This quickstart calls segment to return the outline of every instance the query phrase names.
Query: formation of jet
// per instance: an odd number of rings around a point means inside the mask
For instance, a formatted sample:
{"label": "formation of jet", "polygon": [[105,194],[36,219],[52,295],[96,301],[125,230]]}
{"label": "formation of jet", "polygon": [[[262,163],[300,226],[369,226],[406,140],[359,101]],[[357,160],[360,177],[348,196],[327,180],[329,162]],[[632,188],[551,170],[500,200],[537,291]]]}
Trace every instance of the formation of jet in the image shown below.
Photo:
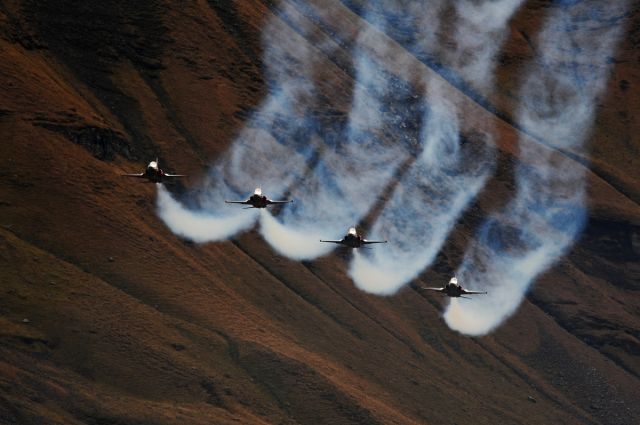
{"label": "formation of jet", "polygon": [[159,166],[159,162],[157,157],[156,160],[150,162],[144,172],[135,174],[124,174],[123,176],[139,178],[144,178],[151,182],[156,183],[162,183],[164,179],[169,178],[186,177],[186,175],[180,174],[169,174],[165,172]]}
{"label": "formation of jet", "polygon": [[387,243],[387,240],[381,241],[370,241],[363,238],[357,231],[355,227],[351,227],[346,235],[340,240],[320,240],[320,242],[332,243],[339,244],[352,248],[360,248],[368,244]]}
{"label": "formation of jet", "polygon": [[454,297],[469,298],[462,295],[471,294],[487,294],[487,291],[470,291],[463,288],[458,282],[457,277],[452,277],[448,284],[441,288],[423,287],[422,289],[430,290],[440,292],[450,297]]}
{"label": "formation of jet", "polygon": [[[358,233],[355,227],[351,227],[343,238],[339,240],[321,240],[319,242],[339,244],[351,248],[360,248],[370,244],[387,243],[387,240],[368,240]],[[128,177],[144,178],[153,183],[161,183],[164,179],[169,178],[186,177],[186,175],[178,174],[170,174],[159,168],[159,162],[157,157],[156,160],[149,163],[144,172],[135,174],[123,174]],[[258,187],[248,199],[243,201],[231,201],[225,200],[225,203],[248,205],[246,208],[265,208],[270,205],[291,203],[294,200],[273,201],[263,194],[261,188]],[[441,288],[427,287],[421,289],[436,291],[450,297],[470,298],[463,295],[480,294],[487,294],[487,292],[466,290],[459,284],[457,278],[453,276],[448,284]]]}
{"label": "formation of jet", "polygon": [[257,187],[254,192],[247,200],[243,201],[229,201],[225,200],[225,203],[234,204],[251,205],[246,208],[265,208],[270,205],[279,204],[284,204],[293,202],[293,200],[273,201],[263,194],[261,188]]}

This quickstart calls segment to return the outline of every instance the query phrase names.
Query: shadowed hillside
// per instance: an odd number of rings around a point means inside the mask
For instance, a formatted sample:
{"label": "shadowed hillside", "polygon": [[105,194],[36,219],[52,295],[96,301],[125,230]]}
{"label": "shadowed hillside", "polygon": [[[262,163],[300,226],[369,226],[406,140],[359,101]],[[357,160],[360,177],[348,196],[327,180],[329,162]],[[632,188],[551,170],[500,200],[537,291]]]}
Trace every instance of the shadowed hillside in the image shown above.
{"label": "shadowed hillside", "polygon": [[[363,1],[331,2],[335,21],[326,21],[296,1],[287,2],[300,16],[281,14],[283,3],[267,1],[130,2],[9,0],[0,4],[0,324],[0,423],[5,424],[268,424],[549,424],[640,424],[640,237],[638,109],[640,8],[635,4],[624,20],[627,33],[611,60],[613,71],[597,111],[588,150],[563,153],[586,168],[589,215],[583,235],[570,252],[540,277],[515,315],[489,336],[472,338],[450,330],[441,316],[447,301],[419,289],[447,281],[484,218],[513,194],[519,129],[516,121],[517,77],[536,50],[535,35],[549,2],[528,0],[509,23],[509,34],[498,59],[496,91],[482,97],[454,79],[455,98],[479,120],[491,121],[499,135],[497,168],[484,190],[460,218],[432,267],[393,296],[380,297],[357,290],[347,273],[350,255],[339,249],[314,261],[296,262],[276,254],[254,229],[225,242],[196,244],[174,235],[156,215],[156,185],[120,177],[121,173],[141,171],[156,155],[164,168],[190,177],[167,187],[178,196],[201,183],[211,163],[224,154],[269,91],[261,40],[266,21],[273,19],[304,46],[312,46],[323,66],[317,72],[346,93],[320,92],[318,116],[339,126],[349,108],[348,90],[354,86],[355,70],[347,50],[358,29],[372,25],[362,13]],[[445,75],[435,62],[415,57],[390,33],[396,56],[433,75]],[[469,147],[475,143],[472,121],[463,124]],[[300,31],[296,23],[303,19],[313,22],[314,33]],[[326,39],[340,45],[329,54],[322,51]],[[394,75],[394,79],[412,85],[411,75]],[[362,221],[365,226],[376,216],[374,211]]]}

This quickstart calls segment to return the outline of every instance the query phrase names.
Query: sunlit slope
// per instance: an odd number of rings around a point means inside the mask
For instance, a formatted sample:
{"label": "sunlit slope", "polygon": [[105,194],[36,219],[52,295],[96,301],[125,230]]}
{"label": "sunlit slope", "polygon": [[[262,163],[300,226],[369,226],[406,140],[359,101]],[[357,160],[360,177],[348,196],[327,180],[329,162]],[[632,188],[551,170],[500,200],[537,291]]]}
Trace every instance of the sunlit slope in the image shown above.
{"label": "sunlit slope", "polygon": [[[28,2],[3,5],[1,50],[0,143],[0,420],[9,423],[333,423],[635,423],[640,417],[635,401],[638,388],[637,323],[637,206],[607,182],[590,173],[590,196],[596,208],[581,243],[540,281],[517,314],[492,336],[473,340],[450,331],[440,317],[443,306],[438,295],[423,296],[416,288],[421,284],[439,284],[449,277],[482,215],[509,197],[514,129],[497,120],[505,153],[496,176],[476,204],[463,217],[432,270],[391,299],[361,293],[347,277],[345,257],[338,253],[311,263],[292,262],[277,255],[252,231],[231,242],[197,245],[178,239],[155,217],[155,187],[119,177],[119,172],[134,171],[157,154],[170,170],[190,173],[185,186],[196,185],[205,165],[227,149],[248,113],[266,92],[261,72],[260,29],[271,7],[261,3],[211,2],[188,6],[159,2],[138,9],[87,2],[83,13],[74,12],[71,4],[50,9]],[[615,169],[615,162],[604,154],[595,159]],[[365,25],[345,9],[344,20]],[[613,114],[612,100],[601,107],[604,114]],[[512,26],[526,28],[526,20],[518,18]],[[461,93],[459,97],[473,108],[480,108]],[[533,2],[528,13],[540,13]],[[349,73],[339,76],[349,85]],[[508,43],[519,46],[516,35]]]}

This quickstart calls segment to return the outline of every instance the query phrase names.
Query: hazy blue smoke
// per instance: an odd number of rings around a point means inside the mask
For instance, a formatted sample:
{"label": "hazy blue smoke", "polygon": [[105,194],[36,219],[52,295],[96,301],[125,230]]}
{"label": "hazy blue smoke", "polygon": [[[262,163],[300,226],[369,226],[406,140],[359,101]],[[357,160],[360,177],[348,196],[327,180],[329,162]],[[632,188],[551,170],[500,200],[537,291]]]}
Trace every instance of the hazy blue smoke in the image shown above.
{"label": "hazy blue smoke", "polygon": [[[309,162],[319,147],[317,141],[320,126],[317,117],[313,113],[319,103],[314,82],[321,67],[319,49],[324,46],[310,46],[304,37],[312,34],[294,32],[277,16],[267,22],[264,32],[264,60],[267,65],[265,75],[271,92],[234,142],[229,151],[215,163],[201,186],[189,194],[186,205],[173,199],[162,187],[158,191],[158,214],[174,232],[197,242],[215,241],[229,238],[238,232],[252,227],[259,215],[251,210],[244,210],[238,205],[225,205],[224,200],[246,200],[253,192],[254,188],[261,187],[266,195],[273,199],[280,199],[294,183],[301,181],[308,169]],[[291,19],[302,19],[293,9],[284,7],[280,15]]]}
{"label": "hazy blue smoke", "polygon": [[[296,0],[278,3],[263,32],[265,76],[270,91],[227,152],[215,162],[201,186],[177,201],[160,184],[158,195],[158,214],[174,232],[197,242],[222,240],[259,223],[262,236],[278,252],[293,259],[313,259],[335,249],[335,245],[319,243],[318,239],[337,239],[362,220],[372,224],[366,237],[388,239],[390,243],[355,253],[348,272],[360,289],[379,294],[392,294],[430,265],[460,216],[485,185],[495,168],[494,130],[490,122],[460,103],[461,91],[477,100],[493,91],[496,56],[508,32],[508,22],[523,0],[436,0],[432,1],[382,0],[367,2],[307,2]],[[490,293],[464,305],[454,300],[444,314],[449,326],[467,334],[485,334],[516,310],[530,282],[570,247],[584,223],[584,170],[562,152],[581,149],[588,135],[597,98],[607,78],[609,56],[619,35],[625,1],[602,3],[590,0],[555,2],[535,45],[536,60],[523,70],[518,122],[529,136],[520,140],[519,164],[516,171],[516,195],[503,211],[494,212],[481,228],[466,253],[457,275],[465,287],[489,289]],[[245,200],[258,185],[271,199],[293,198],[295,202],[274,211],[243,210],[239,205],[224,205],[224,199]],[[345,20],[345,5],[361,17]],[[331,28],[337,22],[349,22],[354,28]]]}
{"label": "hazy blue smoke", "polygon": [[261,230],[264,237],[278,252],[296,259],[311,259],[330,252],[336,245],[321,244],[317,240],[340,238],[368,212],[403,161],[407,160],[410,154],[408,132],[406,120],[420,113],[420,101],[407,84],[384,70],[378,62],[376,53],[360,47],[360,42],[370,37],[369,30],[365,30],[359,34],[352,51],[356,77],[348,119],[341,131],[324,133],[321,137],[322,149],[312,171],[293,188],[291,194],[296,200],[295,206],[285,209],[277,219],[268,214],[262,215]]}
{"label": "hazy blue smoke", "polygon": [[518,113],[519,121],[527,132],[545,141],[549,147],[524,137],[520,141],[520,162],[516,171],[517,194],[504,210],[496,213],[484,223],[474,243],[469,248],[458,273],[463,285],[489,290],[489,296],[478,298],[472,303],[452,302],[444,315],[451,328],[467,334],[480,335],[489,332],[515,311],[532,280],[549,266],[571,246],[582,227],[585,219],[585,168],[556,149],[579,150],[589,134],[597,98],[605,85],[609,69],[609,60],[621,31],[620,21],[625,11],[626,2],[567,2],[551,11],[538,38],[537,46],[538,56],[529,66],[520,93],[523,102]]}
{"label": "hazy blue smoke", "polygon": [[[373,226],[373,233],[384,235],[391,243],[367,253],[355,255],[349,272],[357,286],[366,291],[381,294],[391,294],[415,277],[432,262],[459,216],[482,188],[493,170],[494,162],[491,127],[475,128],[473,136],[461,136],[459,121],[469,117],[454,103],[449,100],[454,88],[439,78],[425,78],[427,108],[424,115],[421,135],[422,153],[404,175]],[[441,55],[445,61],[443,70],[457,79],[464,78],[466,83],[486,91],[492,84],[491,76],[495,65],[494,57],[504,37],[507,21],[520,2],[512,0],[475,2],[464,1],[452,3],[455,11],[452,40],[446,52]],[[413,33],[411,49],[420,57],[429,57],[438,46],[433,28],[439,28],[442,9],[451,2],[436,2],[423,18],[415,20],[421,25]],[[396,16],[402,5],[396,5],[395,13],[388,13],[384,16]],[[421,37],[420,27],[430,29]],[[398,2],[386,1],[387,7]]]}

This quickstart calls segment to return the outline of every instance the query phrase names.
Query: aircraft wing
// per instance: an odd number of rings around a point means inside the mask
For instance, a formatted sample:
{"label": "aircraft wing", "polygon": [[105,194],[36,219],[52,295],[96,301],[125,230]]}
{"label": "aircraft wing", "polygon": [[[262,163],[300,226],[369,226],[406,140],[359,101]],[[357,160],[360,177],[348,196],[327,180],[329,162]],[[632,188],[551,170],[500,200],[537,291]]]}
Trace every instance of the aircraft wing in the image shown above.
{"label": "aircraft wing", "polygon": [[141,178],[145,178],[145,174],[143,173],[137,173],[133,174],[123,174],[120,176],[132,177]]}
{"label": "aircraft wing", "polygon": [[471,291],[463,289],[462,292],[464,294],[487,294],[487,292],[485,291]]}
{"label": "aircraft wing", "polygon": [[332,243],[341,244],[342,244],[342,240],[320,240],[320,242]]}
{"label": "aircraft wing", "polygon": [[383,243],[387,243],[388,241],[384,240],[386,241],[375,241],[363,240],[362,243],[365,244],[370,244]]}
{"label": "aircraft wing", "polygon": [[231,201],[225,200],[225,203],[232,204],[244,204],[246,205],[250,203],[247,201]]}
{"label": "aircraft wing", "polygon": [[421,287],[421,289],[430,290],[440,292],[444,292],[445,288],[441,288],[427,287]]}
{"label": "aircraft wing", "polygon": [[293,200],[279,201],[277,201],[269,200],[269,204],[284,204],[293,202]]}
{"label": "aircraft wing", "polygon": [[165,172],[164,177],[187,177],[187,175],[177,174],[168,174],[166,173]]}

